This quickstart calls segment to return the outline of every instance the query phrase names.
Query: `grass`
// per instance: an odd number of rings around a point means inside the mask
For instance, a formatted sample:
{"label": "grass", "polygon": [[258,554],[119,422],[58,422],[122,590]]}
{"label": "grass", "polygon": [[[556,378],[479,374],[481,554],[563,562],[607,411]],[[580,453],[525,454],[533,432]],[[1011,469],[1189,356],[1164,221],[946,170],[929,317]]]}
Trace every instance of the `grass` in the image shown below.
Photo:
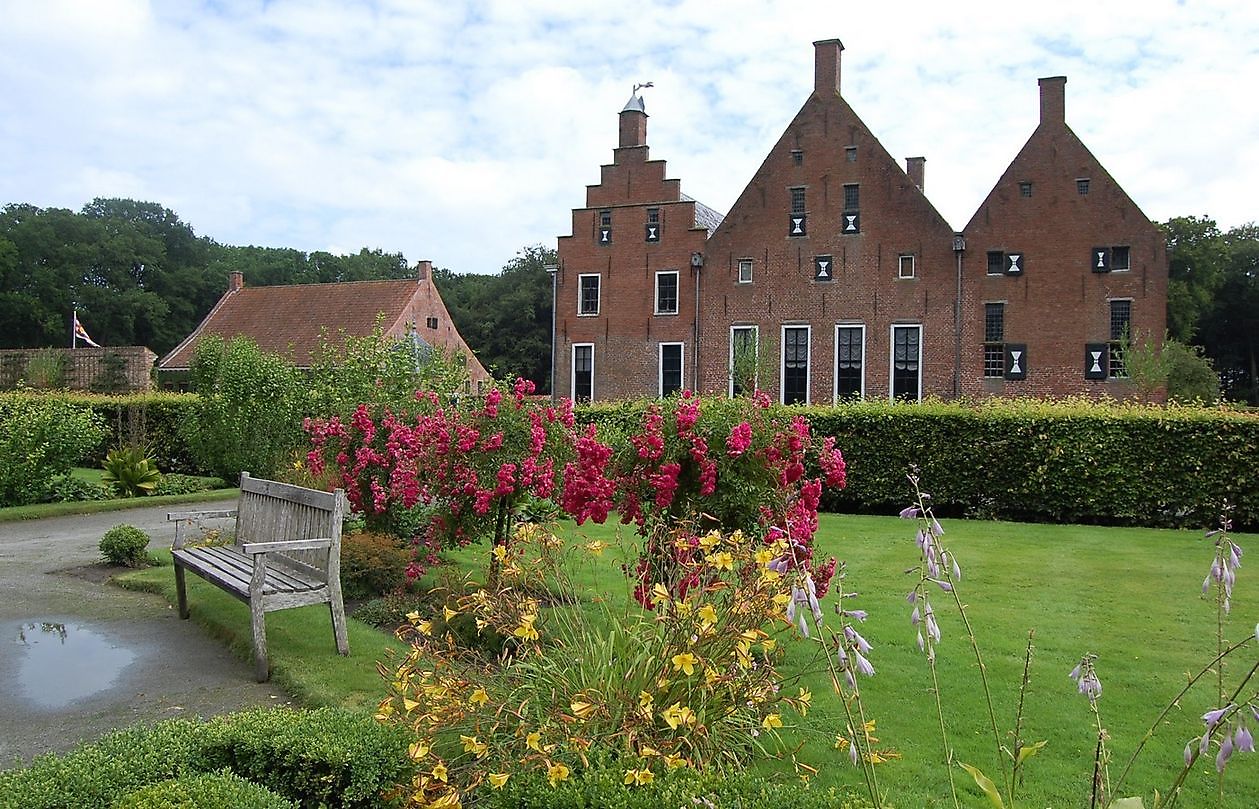
{"label": "grass", "polygon": [[[93,501],[54,503],[46,503],[0,508],[0,523],[72,515],[99,513],[145,507],[172,505],[187,503],[238,499],[239,490],[235,488],[226,488],[190,494],[154,496]],[[75,467],[71,472],[72,477],[101,485],[104,469]]]}
{"label": "grass", "polygon": [[[1197,533],[1147,529],[1041,525],[945,520],[946,544],[957,554],[965,577],[959,589],[981,643],[1001,732],[1012,728],[1027,631],[1036,629],[1031,689],[1027,697],[1023,739],[1049,743],[1027,766],[1017,806],[1087,806],[1095,733],[1088,704],[1066,675],[1085,652],[1096,652],[1104,691],[1098,705],[1110,737],[1112,777],[1117,777],[1140,738],[1192,673],[1215,655],[1215,607],[1199,595],[1212,547]],[[904,571],[916,562],[912,523],[893,518],[822,515],[818,555],[834,554],[848,563],[847,590],[861,593],[850,605],[870,612],[862,633],[875,647],[870,657],[878,673],[861,683],[867,714],[876,720],[880,747],[895,750],[901,757],[876,768],[881,788],[895,808],[952,806],[926,663],[917,649],[904,596],[911,584]],[[268,633],[276,679],[305,703],[369,706],[384,692],[373,663],[385,647],[399,645],[384,634],[351,620],[351,659],[335,656],[326,609],[307,608],[269,614]],[[998,781],[1000,774],[973,656],[957,615],[936,599],[943,635],[938,667],[945,718],[958,761],[974,764]],[[1130,776],[1124,794],[1145,794],[1148,806],[1154,789],[1165,791],[1180,769],[1185,741],[1203,729],[1200,714],[1217,704],[1212,682],[1190,693],[1150,743]],[[831,742],[842,725],[826,674],[817,670],[801,672],[816,698],[805,724],[784,738],[802,746],[800,759],[819,769],[820,784],[856,786],[861,777]],[[633,533],[610,525],[576,528],[567,522],[565,530],[584,541],[599,538],[617,545],[592,563],[574,566],[573,581],[587,593],[628,602],[628,589],[620,565],[632,555]],[[249,623],[245,606],[190,576],[192,613],[247,656]],[[1259,806],[1259,756],[1236,754],[1229,765],[1222,806]],[[1259,581],[1241,570],[1225,635],[1242,640],[1259,622]],[[1180,806],[1216,805],[1213,754],[1197,764]],[[125,584],[159,590],[173,600],[173,575],[168,567],[127,574]],[[488,551],[484,545],[449,553],[454,569],[481,570]],[[962,806],[987,805],[969,777],[959,769],[954,772]],[[787,670],[814,659],[808,640],[788,647]],[[1255,659],[1253,646],[1225,671],[1234,682]],[[1259,536],[1239,535],[1238,544],[1254,549]]]}

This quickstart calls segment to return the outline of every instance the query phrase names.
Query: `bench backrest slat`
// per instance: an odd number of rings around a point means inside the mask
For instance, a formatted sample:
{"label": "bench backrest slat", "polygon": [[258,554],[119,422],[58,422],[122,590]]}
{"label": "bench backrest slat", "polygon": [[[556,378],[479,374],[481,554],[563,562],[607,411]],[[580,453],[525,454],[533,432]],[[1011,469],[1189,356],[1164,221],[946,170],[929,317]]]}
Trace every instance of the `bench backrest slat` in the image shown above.
{"label": "bench backrest slat", "polygon": [[333,544],[329,550],[293,551],[283,554],[284,560],[302,572],[327,580],[330,573],[338,573],[342,522],[346,511],[346,501],[343,491],[322,492],[269,480],[254,478],[242,472],[235,544],[298,539],[330,538]]}

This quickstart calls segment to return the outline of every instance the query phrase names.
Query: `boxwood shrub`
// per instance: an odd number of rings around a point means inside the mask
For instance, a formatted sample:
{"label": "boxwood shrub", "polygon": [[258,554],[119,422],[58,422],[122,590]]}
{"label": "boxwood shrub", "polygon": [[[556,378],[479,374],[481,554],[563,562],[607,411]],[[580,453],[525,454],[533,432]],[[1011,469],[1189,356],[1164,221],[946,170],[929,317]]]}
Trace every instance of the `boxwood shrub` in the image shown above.
{"label": "boxwood shrub", "polygon": [[[1233,504],[1237,527],[1259,527],[1259,466],[1253,462],[1254,447],[1259,446],[1259,413],[1215,408],[1161,407],[1069,400],[1052,402],[1009,398],[969,404],[934,402],[907,404],[868,401],[834,407],[800,408],[816,433],[835,436],[848,464],[848,487],[840,492],[826,492],[822,506],[828,510],[895,514],[908,503],[907,471],[916,464],[940,514],[1045,521],[1200,527],[1214,525],[1224,498]],[[593,422],[610,435],[638,430],[645,403],[640,401],[579,407],[578,420]]]}
{"label": "boxwood shrub", "polygon": [[124,796],[113,804],[113,809],[291,809],[296,806],[290,801],[261,786],[246,780],[228,771],[186,776],[149,785]]}

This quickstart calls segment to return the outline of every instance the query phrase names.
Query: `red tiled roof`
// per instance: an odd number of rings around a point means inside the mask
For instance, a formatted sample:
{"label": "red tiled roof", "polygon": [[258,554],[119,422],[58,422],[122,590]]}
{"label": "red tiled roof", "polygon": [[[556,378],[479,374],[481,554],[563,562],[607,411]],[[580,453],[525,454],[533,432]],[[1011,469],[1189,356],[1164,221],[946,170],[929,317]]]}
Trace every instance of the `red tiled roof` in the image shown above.
{"label": "red tiled roof", "polygon": [[[420,337],[428,344],[464,352],[469,357],[469,370],[473,381],[489,377],[455,328],[435,286],[428,277],[422,280],[391,280],[244,288],[228,291],[192,334],[160,361],[160,370],[188,369],[200,338],[213,334],[227,339],[239,335],[249,336],[262,350],[288,357],[299,367],[309,367],[323,332],[334,337],[340,330],[349,336],[371,335],[381,314],[385,332],[398,337],[406,333],[409,323],[415,323]],[[427,327],[435,318],[437,329]]]}

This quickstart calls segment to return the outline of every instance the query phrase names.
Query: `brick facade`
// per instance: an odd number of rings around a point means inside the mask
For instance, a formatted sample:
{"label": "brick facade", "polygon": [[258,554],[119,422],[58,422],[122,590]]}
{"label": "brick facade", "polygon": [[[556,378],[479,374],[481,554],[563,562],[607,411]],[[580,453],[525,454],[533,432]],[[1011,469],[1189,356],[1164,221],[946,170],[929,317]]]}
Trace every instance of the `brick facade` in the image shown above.
{"label": "brick facade", "polygon": [[[1165,326],[1167,261],[1164,238],[1065,124],[1065,78],[1041,79],[1041,123],[961,234],[955,232],[924,196],[925,158],[909,158],[903,170],[845,101],[840,92],[842,43],[828,39],[815,43],[814,89],[723,220],[707,217],[664,174],[664,162],[647,160],[646,115],[636,94],[620,115],[620,144],[597,186],[588,187],[587,207],[573,211],[572,235],[560,237],[557,280],[556,393],[602,399],[661,394],[662,343],[682,343],[682,386],[708,392],[731,391],[735,338],[758,340],[757,385],[781,401],[829,403],[845,396],[888,397],[1020,395],[1126,395],[1131,385],[1109,367],[1117,327],[1159,343]],[[678,271],[677,315],[656,313],[657,271]],[[583,276],[599,276],[598,310],[578,312]],[[659,241],[647,241],[648,211],[658,211]],[[1086,347],[1103,354],[1086,371]],[[594,355],[587,388],[587,351]],[[696,253],[703,267],[689,267]]]}
{"label": "brick facade", "polygon": [[[153,388],[153,365],[158,356],[144,346],[123,346],[119,347],[79,347],[72,349],[0,349],[0,387],[7,389],[14,388],[20,383],[37,386],[112,393],[147,391]],[[33,362],[39,370],[31,368]]]}

